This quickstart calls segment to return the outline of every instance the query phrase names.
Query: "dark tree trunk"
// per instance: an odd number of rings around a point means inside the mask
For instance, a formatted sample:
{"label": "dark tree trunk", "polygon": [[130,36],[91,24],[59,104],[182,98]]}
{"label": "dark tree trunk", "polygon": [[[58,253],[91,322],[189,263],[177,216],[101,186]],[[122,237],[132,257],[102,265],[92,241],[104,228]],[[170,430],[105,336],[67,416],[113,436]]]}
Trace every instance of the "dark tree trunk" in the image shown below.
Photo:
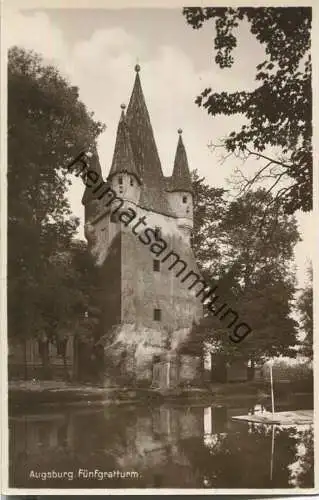
{"label": "dark tree trunk", "polygon": [[73,340],[73,362],[72,379],[73,381],[77,381],[78,380],[79,362],[78,338],[75,336]]}
{"label": "dark tree trunk", "polygon": [[251,366],[247,368],[247,377],[249,381],[250,381],[254,380],[255,376],[255,362],[252,358],[251,360]]}
{"label": "dark tree trunk", "polygon": [[28,375],[27,358],[27,340],[24,340],[23,346],[24,352],[23,350],[24,358],[24,380],[26,380],[28,379]]}
{"label": "dark tree trunk", "polygon": [[64,373],[65,379],[68,383],[70,380],[70,375],[68,369],[67,362],[66,351],[66,347],[62,355],[64,368]]}
{"label": "dark tree trunk", "polygon": [[64,377],[67,382],[70,381],[70,377],[67,364],[67,359],[66,355],[67,349],[68,338],[64,338],[57,341],[57,353],[62,356],[64,369]]}
{"label": "dark tree trunk", "polygon": [[49,341],[47,340],[39,340],[39,351],[42,363],[42,374],[44,379],[51,379],[50,361],[49,358]]}
{"label": "dark tree trunk", "polygon": [[222,356],[213,354],[211,354],[211,382],[214,383],[226,383],[228,379],[228,371],[226,359]]}

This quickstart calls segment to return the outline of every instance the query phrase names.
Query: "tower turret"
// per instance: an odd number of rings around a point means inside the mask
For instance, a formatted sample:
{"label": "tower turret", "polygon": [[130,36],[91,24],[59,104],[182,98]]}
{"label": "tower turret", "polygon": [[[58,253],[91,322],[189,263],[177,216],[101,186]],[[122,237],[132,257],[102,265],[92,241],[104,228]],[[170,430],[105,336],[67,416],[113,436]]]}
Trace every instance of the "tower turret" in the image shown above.
{"label": "tower turret", "polygon": [[113,190],[117,193],[118,196],[127,201],[130,201],[136,204],[139,200],[141,179],[137,168],[135,164],[130,137],[125,115],[125,104],[121,104],[122,111],[118,126],[115,146],[111,168],[108,177],[108,181]]}
{"label": "tower turret", "polygon": [[[100,203],[98,199],[98,195],[94,193],[93,187],[86,185],[85,190],[82,199],[82,203],[85,208],[85,222],[87,222],[95,216],[99,211],[100,207]],[[93,147],[89,150],[85,156],[85,161],[88,165],[88,169],[92,178],[92,175],[95,183],[98,184],[103,181],[102,172],[96,145],[94,143]]]}
{"label": "tower turret", "polygon": [[189,238],[191,230],[193,227],[193,194],[192,183],[188,163],[186,152],[182,138],[182,129],[178,129],[178,133],[179,135],[172,176],[170,180],[170,186],[168,195],[171,207],[173,211],[178,218],[178,225],[185,233]]}

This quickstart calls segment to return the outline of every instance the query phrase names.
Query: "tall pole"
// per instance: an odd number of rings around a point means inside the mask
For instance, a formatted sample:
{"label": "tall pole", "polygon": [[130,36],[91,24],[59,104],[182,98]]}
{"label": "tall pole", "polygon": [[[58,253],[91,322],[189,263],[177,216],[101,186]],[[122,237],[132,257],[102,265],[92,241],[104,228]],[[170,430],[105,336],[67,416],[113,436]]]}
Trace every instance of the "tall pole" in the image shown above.
{"label": "tall pole", "polygon": [[272,411],[272,415],[274,418],[274,400],[273,383],[273,378],[272,363],[270,363],[270,377],[271,391],[271,395]]}
{"label": "tall pole", "polygon": [[170,386],[170,359],[168,359],[167,369],[166,374],[167,374],[167,378],[166,382],[167,384],[167,388],[171,387]]}
{"label": "tall pole", "polygon": [[273,425],[272,428],[272,436],[271,451],[271,455],[270,472],[270,480],[271,482],[273,478],[273,474],[274,456],[274,451],[275,433],[275,425]]}

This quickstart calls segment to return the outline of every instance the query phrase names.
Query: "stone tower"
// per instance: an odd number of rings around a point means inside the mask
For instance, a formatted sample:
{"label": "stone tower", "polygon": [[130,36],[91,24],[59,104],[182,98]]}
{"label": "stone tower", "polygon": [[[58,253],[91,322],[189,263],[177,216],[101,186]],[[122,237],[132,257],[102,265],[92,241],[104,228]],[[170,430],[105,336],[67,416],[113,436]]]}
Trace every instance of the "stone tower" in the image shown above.
{"label": "stone tower", "polygon": [[182,130],[178,129],[178,141],[172,176],[166,178],[163,174],[150,119],[143,93],[139,73],[141,68],[136,64],[136,77],[128,108],[123,105],[117,131],[112,164],[106,181],[99,184],[102,174],[97,152],[93,152],[90,168],[95,174],[95,186],[87,183],[82,202],[85,207],[85,232],[91,252],[101,270],[101,296],[100,307],[103,312],[100,327],[104,342],[106,355],[116,369],[114,373],[126,380],[146,386],[172,386],[185,383],[198,383],[200,359],[183,351],[183,347],[193,325],[199,321],[202,315],[202,304],[199,295],[201,287],[200,278],[191,245],[191,233],[193,225],[193,192],[187,157],[182,138]]}

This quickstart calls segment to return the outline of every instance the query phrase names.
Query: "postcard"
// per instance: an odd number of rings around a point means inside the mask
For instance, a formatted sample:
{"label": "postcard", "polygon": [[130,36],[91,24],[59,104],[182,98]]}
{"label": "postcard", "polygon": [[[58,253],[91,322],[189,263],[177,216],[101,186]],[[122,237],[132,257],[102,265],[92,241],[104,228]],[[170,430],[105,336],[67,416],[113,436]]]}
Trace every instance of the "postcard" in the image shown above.
{"label": "postcard", "polygon": [[2,493],[10,495],[196,494],[315,494],[315,362],[313,288],[316,276],[315,237],[318,229],[317,202],[318,173],[313,171],[316,60],[312,69],[311,54],[316,43],[315,6],[305,2],[222,3],[198,7],[166,2],[49,1],[3,2],[2,15],[2,198],[1,204],[2,277]]}

